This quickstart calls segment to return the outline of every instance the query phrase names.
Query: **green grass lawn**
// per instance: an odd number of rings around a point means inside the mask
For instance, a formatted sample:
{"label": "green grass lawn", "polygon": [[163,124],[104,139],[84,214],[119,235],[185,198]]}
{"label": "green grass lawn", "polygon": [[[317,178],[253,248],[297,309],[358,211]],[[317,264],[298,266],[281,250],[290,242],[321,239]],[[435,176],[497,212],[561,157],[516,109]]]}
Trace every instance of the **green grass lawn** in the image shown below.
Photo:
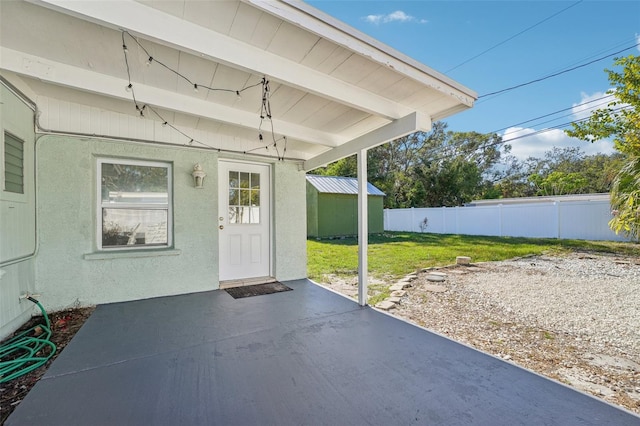
{"label": "green grass lawn", "polygon": [[[387,232],[382,235],[370,235],[369,240],[369,275],[384,280],[392,280],[426,267],[449,265],[455,263],[456,256],[470,256],[473,262],[506,260],[516,257],[547,252],[562,254],[571,251],[580,251],[613,253],[640,256],[640,244],[593,241],[519,238],[511,238],[396,232]],[[333,274],[346,277],[357,275],[357,238],[329,240],[307,240],[308,262],[308,277],[321,283],[325,274]]]}

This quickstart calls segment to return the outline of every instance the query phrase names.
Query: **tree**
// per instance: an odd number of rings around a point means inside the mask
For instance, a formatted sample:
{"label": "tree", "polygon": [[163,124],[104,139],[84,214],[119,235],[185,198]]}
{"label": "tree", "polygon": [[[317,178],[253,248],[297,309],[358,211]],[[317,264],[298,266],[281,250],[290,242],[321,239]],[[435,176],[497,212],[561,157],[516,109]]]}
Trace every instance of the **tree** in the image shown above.
{"label": "tree", "polygon": [[534,183],[538,189],[538,195],[542,195],[546,196],[553,195],[560,195],[586,193],[585,189],[588,185],[588,181],[582,174],[575,172],[570,173],[558,171],[555,171],[544,177],[538,174],[534,174],[529,177],[530,181]]}
{"label": "tree", "polygon": [[616,59],[614,65],[621,67],[621,70],[606,70],[610,81],[614,87],[606,93],[613,95],[615,99],[608,104],[606,108],[594,111],[586,121],[573,124],[573,129],[565,131],[568,135],[592,142],[603,139],[612,137],[616,148],[623,156],[623,163],[613,182],[611,190],[611,203],[614,216],[610,223],[611,228],[618,233],[622,232],[630,237],[640,238],[640,57],[632,55]]}
{"label": "tree", "polygon": [[[385,192],[384,207],[390,208],[458,206],[477,198],[484,198],[488,195],[495,194],[494,184],[502,174],[494,167],[499,163],[502,153],[508,153],[510,146],[502,144],[501,138],[496,134],[482,134],[474,132],[447,132],[445,122],[434,122],[431,132],[417,132],[369,150],[367,180]],[[356,157],[351,156],[314,171],[315,174],[346,176],[355,177],[357,172],[356,167]]]}

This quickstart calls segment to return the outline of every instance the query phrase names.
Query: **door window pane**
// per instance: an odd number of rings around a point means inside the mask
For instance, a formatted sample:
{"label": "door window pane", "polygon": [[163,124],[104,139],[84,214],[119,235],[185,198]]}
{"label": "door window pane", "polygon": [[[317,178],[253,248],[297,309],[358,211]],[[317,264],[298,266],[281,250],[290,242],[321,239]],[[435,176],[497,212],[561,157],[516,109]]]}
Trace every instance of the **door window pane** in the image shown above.
{"label": "door window pane", "polygon": [[240,188],[250,188],[250,174],[246,172],[240,172]]}
{"label": "door window pane", "polygon": [[259,189],[260,185],[260,174],[256,173],[252,173],[251,176],[251,188],[254,189]]}
{"label": "door window pane", "polygon": [[260,174],[234,171],[229,171],[229,224],[255,224],[260,223]]}
{"label": "door window pane", "polygon": [[238,188],[240,187],[239,182],[240,182],[239,177],[239,172],[230,171],[229,174],[229,188]]}

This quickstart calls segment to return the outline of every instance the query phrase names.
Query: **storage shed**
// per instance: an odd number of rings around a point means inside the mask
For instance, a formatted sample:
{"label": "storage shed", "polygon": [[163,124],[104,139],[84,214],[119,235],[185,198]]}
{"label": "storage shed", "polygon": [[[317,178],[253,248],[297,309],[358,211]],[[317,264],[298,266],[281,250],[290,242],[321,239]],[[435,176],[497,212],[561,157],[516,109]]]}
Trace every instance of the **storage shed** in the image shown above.
{"label": "storage shed", "polygon": [[[358,231],[358,183],[356,178],[330,176],[306,175],[307,185],[306,191],[307,199],[307,236],[320,238],[357,235]],[[371,183],[367,183],[368,208],[368,229],[370,233],[383,233],[383,198],[385,194]]]}

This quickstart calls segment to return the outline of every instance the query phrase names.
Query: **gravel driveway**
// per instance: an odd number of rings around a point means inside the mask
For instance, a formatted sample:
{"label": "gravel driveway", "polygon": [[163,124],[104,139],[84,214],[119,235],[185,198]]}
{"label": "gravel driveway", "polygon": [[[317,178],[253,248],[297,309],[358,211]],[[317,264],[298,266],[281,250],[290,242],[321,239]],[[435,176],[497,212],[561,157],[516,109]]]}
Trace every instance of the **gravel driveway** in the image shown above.
{"label": "gravel driveway", "polygon": [[[430,270],[413,276],[405,295],[390,313],[441,334],[517,364],[636,412],[640,414],[640,258],[584,253],[572,253],[565,256],[534,256],[505,261],[439,268],[446,276],[444,282],[431,282],[427,280]],[[324,285],[353,297],[357,292],[355,283],[330,278]]]}
{"label": "gravel driveway", "polygon": [[427,280],[427,273],[420,273],[392,313],[435,331],[625,407],[640,414],[640,258],[573,253],[566,256],[535,256],[508,261],[483,263],[465,267],[461,266],[439,269],[448,275],[442,285],[447,291],[434,292],[432,283]]}

